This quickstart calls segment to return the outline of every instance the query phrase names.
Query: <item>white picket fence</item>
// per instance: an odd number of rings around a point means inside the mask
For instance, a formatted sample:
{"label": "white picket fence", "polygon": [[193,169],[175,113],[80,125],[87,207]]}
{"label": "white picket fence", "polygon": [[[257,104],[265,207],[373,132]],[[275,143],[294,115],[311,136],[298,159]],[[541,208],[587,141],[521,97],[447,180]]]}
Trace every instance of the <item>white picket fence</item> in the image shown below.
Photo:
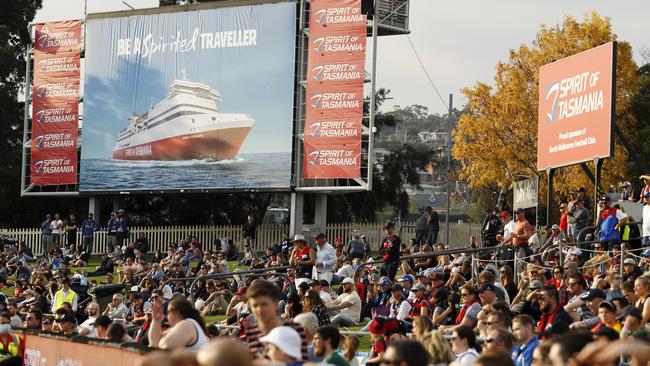
{"label": "white picket fence", "polygon": [[[242,226],[236,225],[227,226],[171,226],[149,227],[132,227],[130,240],[135,240],[141,232],[149,241],[151,251],[159,249],[164,253],[171,243],[177,243],[188,235],[194,236],[206,248],[211,248],[213,243],[218,239],[226,241],[230,239],[241,249],[243,245],[243,235]],[[385,235],[382,223],[347,223],[330,225],[325,229],[328,240],[333,244],[336,237],[340,237],[346,242],[352,237],[353,233],[365,234],[375,249],[380,241]],[[37,228],[14,228],[10,229],[0,229],[0,233],[7,235],[27,244],[35,254],[42,254],[43,246],[41,231]],[[257,228],[255,249],[261,251],[273,244],[281,241],[285,233],[288,233],[288,227],[280,225],[264,225]],[[464,223],[452,223],[450,227],[450,247],[457,247],[465,245],[470,235],[476,235],[480,239],[480,225]],[[106,252],[106,230],[101,230],[95,233],[94,239],[93,252],[97,253]],[[400,233],[404,242],[415,236],[414,222],[401,222],[402,229]],[[440,241],[444,240],[444,225],[442,223],[438,239]],[[82,243],[81,232],[77,232],[77,243]],[[61,240],[65,242],[65,234]]]}

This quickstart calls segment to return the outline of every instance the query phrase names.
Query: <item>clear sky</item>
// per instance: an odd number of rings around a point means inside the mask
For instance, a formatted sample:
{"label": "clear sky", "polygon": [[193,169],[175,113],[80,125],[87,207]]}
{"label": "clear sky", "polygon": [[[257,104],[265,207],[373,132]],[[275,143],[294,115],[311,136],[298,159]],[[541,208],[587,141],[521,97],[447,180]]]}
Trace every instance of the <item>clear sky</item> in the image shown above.
{"label": "clear sky", "polygon": [[[473,85],[478,81],[491,82],[495,73],[495,66],[498,61],[507,59],[509,50],[523,44],[530,44],[542,23],[553,25],[561,21],[566,14],[581,18],[586,12],[595,11],[612,19],[613,28],[619,39],[630,42],[634,50],[637,62],[641,61],[639,50],[650,47],[650,0],[613,1],[597,0],[547,0],[543,1],[521,0],[475,1],[465,0],[450,1],[411,0],[411,39],[431,77],[446,101],[449,93],[453,93],[456,107],[465,103],[460,94],[460,89]],[[392,90],[393,99],[385,107],[389,109],[395,104],[401,105],[420,104],[428,106],[432,112],[445,113],[446,109],[427,80],[405,36],[381,37],[378,49],[378,85]],[[37,21],[78,18],[83,16],[84,0],[44,0],[44,7],[37,15]],[[94,12],[129,9],[120,0],[88,0],[88,12]],[[157,6],[158,0],[127,0],[134,8]]]}

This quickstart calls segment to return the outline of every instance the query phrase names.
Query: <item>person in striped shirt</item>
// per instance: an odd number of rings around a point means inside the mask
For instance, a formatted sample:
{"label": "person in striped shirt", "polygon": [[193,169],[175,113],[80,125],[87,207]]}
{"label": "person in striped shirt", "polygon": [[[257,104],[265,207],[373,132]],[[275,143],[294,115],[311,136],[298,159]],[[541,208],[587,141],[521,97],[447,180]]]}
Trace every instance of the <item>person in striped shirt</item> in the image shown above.
{"label": "person in striped shirt", "polygon": [[246,295],[248,299],[249,308],[255,318],[255,325],[246,329],[244,339],[252,353],[254,358],[264,358],[266,353],[264,345],[260,342],[260,338],[266,335],[276,327],[287,326],[296,330],[300,336],[302,341],[301,347],[302,359],[307,361],[308,357],[308,349],[306,341],[306,334],[304,328],[291,320],[282,320],[277,314],[278,307],[281,294],[281,290],[274,283],[261,279],[252,282],[246,291]]}

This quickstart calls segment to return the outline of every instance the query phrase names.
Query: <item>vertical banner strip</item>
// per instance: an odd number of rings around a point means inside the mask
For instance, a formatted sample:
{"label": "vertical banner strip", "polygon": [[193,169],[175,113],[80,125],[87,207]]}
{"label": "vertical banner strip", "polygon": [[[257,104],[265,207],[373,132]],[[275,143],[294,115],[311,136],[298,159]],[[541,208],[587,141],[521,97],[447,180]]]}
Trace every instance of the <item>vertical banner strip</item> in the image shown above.
{"label": "vertical banner strip", "polygon": [[306,109],[305,113],[303,179],[356,179],[361,177],[361,138],[363,111],[363,95],[366,41],[366,16],[361,13],[361,0],[314,0],[311,5],[310,14],[310,34],[308,44],[308,65],[306,85]]}
{"label": "vertical banner strip", "polygon": [[30,178],[32,185],[41,186],[69,184],[77,184],[78,101],[80,85],[81,20],[73,20],[58,22],[43,23],[35,25],[35,40],[33,85],[32,96],[33,105],[31,145]]}

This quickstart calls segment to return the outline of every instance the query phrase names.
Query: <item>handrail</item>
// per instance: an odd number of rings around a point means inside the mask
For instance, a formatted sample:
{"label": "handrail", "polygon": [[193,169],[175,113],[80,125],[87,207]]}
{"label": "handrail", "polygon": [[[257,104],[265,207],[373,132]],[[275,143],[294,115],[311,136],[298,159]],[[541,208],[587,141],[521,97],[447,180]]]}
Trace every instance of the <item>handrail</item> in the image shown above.
{"label": "handrail", "polygon": [[[241,272],[251,272],[249,271],[242,271],[240,272],[232,272],[213,274],[205,275],[196,277],[190,286],[189,291],[189,296],[190,300],[194,300],[192,296],[195,285],[199,280],[208,279],[218,279],[232,277],[244,274]],[[282,277],[287,280],[290,278],[285,274],[274,271],[276,270],[271,270],[267,273],[263,272],[255,272],[258,273],[264,273],[264,275],[272,275]]]}

